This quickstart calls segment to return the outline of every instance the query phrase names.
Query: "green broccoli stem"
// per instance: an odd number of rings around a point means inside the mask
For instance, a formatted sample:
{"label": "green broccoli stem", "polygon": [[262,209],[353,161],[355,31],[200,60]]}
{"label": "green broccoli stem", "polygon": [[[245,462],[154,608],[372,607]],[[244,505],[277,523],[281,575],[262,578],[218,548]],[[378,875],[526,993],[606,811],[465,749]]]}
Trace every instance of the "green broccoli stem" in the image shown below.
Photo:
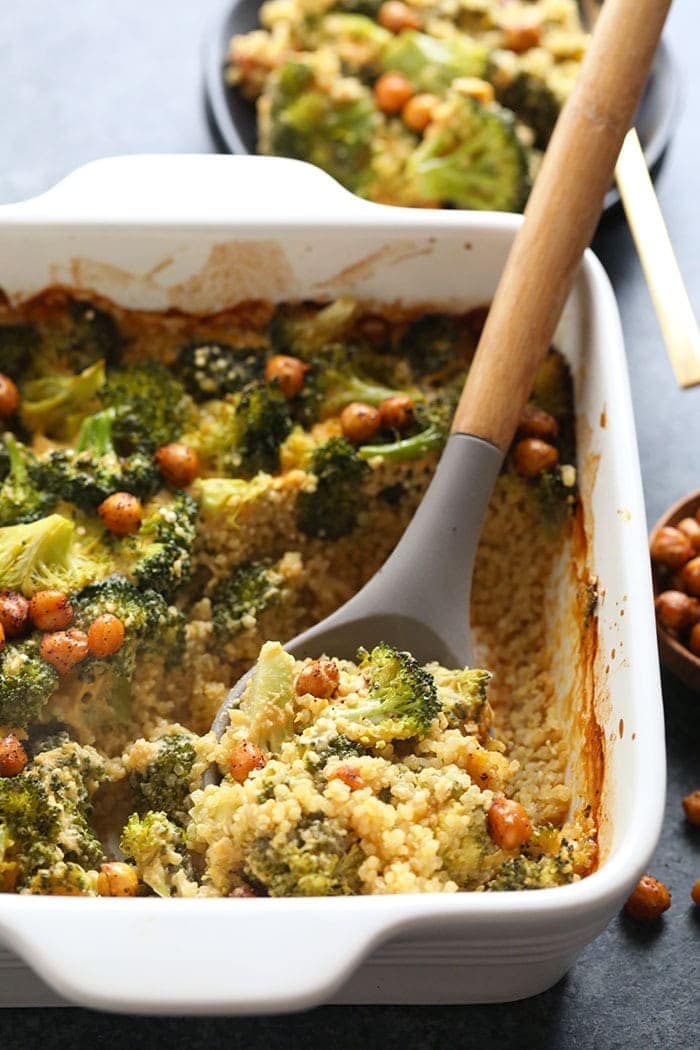
{"label": "green broccoli stem", "polygon": [[3,438],[7,451],[10,465],[9,476],[12,480],[22,485],[27,483],[28,479],[28,473],[26,461],[22,451],[22,447],[11,433],[6,433]]}
{"label": "green broccoli stem", "polygon": [[327,380],[328,386],[328,394],[322,398],[321,405],[323,415],[328,416],[336,415],[345,407],[352,402],[362,402],[376,407],[384,400],[396,394],[401,392],[355,375],[343,376],[331,372]]}
{"label": "green broccoli stem", "polygon": [[364,460],[369,460],[378,456],[390,462],[403,462],[421,458],[444,446],[446,437],[443,430],[434,425],[430,425],[424,430],[412,436],[387,444],[362,445],[357,450],[359,456]]}
{"label": "green broccoli stem", "polygon": [[78,453],[88,451],[98,458],[116,455],[113,443],[112,434],[113,427],[116,416],[115,408],[109,408],[84,419],[80,429],[75,446]]}

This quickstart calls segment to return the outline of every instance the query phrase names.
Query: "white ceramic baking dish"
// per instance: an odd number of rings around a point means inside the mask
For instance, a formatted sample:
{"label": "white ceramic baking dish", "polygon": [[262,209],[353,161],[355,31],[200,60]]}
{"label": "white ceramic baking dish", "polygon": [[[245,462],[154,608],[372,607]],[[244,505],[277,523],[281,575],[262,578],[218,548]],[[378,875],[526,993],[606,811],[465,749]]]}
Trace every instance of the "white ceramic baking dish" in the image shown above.
{"label": "white ceramic baking dish", "polygon": [[[602,931],[644,869],[656,842],[662,815],[665,778],[663,724],[640,476],[620,324],[613,294],[599,262],[588,254],[556,338],[575,376],[580,473],[591,570],[599,577],[600,597],[594,693],[605,760],[599,870],[577,884],[537,892],[319,899],[161,901],[0,896],[0,999],[10,1003],[62,999],[107,1009],[156,1012],[260,1012],[298,1009],[323,1002],[502,1002],[541,992],[563,975],[581,948]],[[508,215],[390,209],[361,202],[315,168],[293,161],[256,158],[161,156],[111,159],[86,166],[37,199],[0,208],[1,286],[10,297],[24,297],[54,283],[94,290],[127,307],[213,312],[246,298],[328,298],[344,293],[369,300],[430,304],[463,309],[489,301],[519,219]]]}

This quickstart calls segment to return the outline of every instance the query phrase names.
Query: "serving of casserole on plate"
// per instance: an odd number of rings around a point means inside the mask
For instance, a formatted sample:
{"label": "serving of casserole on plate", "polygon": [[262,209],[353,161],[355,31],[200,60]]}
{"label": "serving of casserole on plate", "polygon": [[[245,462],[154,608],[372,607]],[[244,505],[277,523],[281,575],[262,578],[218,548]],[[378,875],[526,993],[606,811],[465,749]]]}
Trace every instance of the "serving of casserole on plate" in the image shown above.
{"label": "serving of casserole on plate", "polygon": [[[557,349],[531,406],[558,424],[546,443],[558,456],[530,477],[513,456],[497,487],[479,555],[472,613],[479,665],[491,670],[492,725],[483,700],[432,744],[426,728],[374,739],[343,724],[345,754],[332,746],[319,767],[291,785],[278,744],[266,739],[266,763],[239,779],[231,753],[221,754],[227,797],[203,816],[207,794],[195,795],[196,820],[153,793],[152,767],[177,721],[177,742],[205,761],[214,746],[203,734],[226,690],[267,639],[287,636],[351,594],[394,544],[435,463],[434,400],[446,396],[453,368],[468,363],[481,307],[490,297],[518,219],[395,211],[362,203],[304,164],[277,160],[209,158],[128,158],[89,166],[38,200],[0,211],[16,268],[5,275],[6,323],[34,325],[44,340],[33,375],[17,375],[26,422],[14,441],[31,449],[57,500],[31,520],[2,526],[36,531],[53,515],[74,528],[69,544],[103,568],[68,586],[74,619],[58,630],[87,634],[105,612],[122,621],[126,640],[113,652],[93,648],[67,671],[48,660],[58,679],[37,720],[57,719],[75,741],[29,732],[25,780],[40,768],[67,768],[57,753],[81,750],[82,776],[113,781],[95,794],[96,820],[162,809],[195,858],[187,874],[176,859],[160,865],[161,880],[137,853],[81,859],[60,841],[56,863],[76,865],[77,899],[54,895],[66,869],[18,874],[17,893],[0,896],[1,939],[66,998],[121,1009],[254,1012],[305,1006],[333,995],[380,1001],[482,1001],[492,998],[516,998],[545,988],[564,972],[577,950],[602,929],[644,867],[657,833],[664,786],[660,704],[644,558],[645,530],[617,315],[607,281],[589,257],[556,337]],[[119,442],[126,373],[145,356],[160,359],[159,390],[178,381],[186,393],[167,402],[188,417],[161,435],[154,420],[139,441],[131,402],[127,445],[117,446],[119,485],[142,505],[141,528],[123,535],[103,506],[110,492],[84,485],[89,429],[108,423]],[[301,842],[319,813],[352,840],[351,896],[289,898],[302,883],[270,877],[269,854],[245,854],[270,819]],[[32,411],[46,379],[46,347],[60,327],[96,321],[122,345],[97,357],[106,367],[70,437]],[[508,845],[498,858],[484,820],[494,799],[517,798],[535,830],[526,847]],[[381,406],[400,394],[411,399],[411,419],[390,418],[363,438],[345,422],[349,360],[355,370],[352,402]],[[173,442],[197,449],[197,477],[175,478],[160,457],[160,477],[125,475]],[[273,454],[240,430],[262,392],[281,420]],[[164,601],[155,647],[117,609],[118,599]],[[259,364],[282,354],[304,362],[304,384],[292,395]],[[215,348],[224,342],[245,353],[228,354],[246,372],[243,387],[208,389],[223,376]],[[450,776],[456,831],[436,831],[442,777]],[[225,960],[232,937],[251,945],[246,972],[231,977]],[[356,671],[339,668],[346,709],[366,699]],[[468,812],[476,819],[456,878],[450,851]],[[308,724],[330,709],[316,691],[295,689]],[[323,506],[325,468],[344,466],[342,497]],[[137,899],[120,898],[114,864],[137,871]],[[445,719],[454,681],[428,668]],[[35,622],[31,633],[5,647],[38,645],[54,632]],[[144,977],[155,954],[167,960],[156,987]],[[185,930],[197,927],[188,956],[172,949]],[[110,962],[93,968],[84,961],[107,943]],[[194,526],[165,536],[184,508]],[[235,840],[248,861],[221,860]],[[165,902],[152,894],[191,894],[200,899]],[[154,545],[172,552],[179,541],[178,557],[157,561]],[[230,204],[232,183],[246,211]],[[32,592],[26,574],[12,588]],[[82,359],[72,377],[96,367]],[[501,892],[421,892],[487,888]]]}

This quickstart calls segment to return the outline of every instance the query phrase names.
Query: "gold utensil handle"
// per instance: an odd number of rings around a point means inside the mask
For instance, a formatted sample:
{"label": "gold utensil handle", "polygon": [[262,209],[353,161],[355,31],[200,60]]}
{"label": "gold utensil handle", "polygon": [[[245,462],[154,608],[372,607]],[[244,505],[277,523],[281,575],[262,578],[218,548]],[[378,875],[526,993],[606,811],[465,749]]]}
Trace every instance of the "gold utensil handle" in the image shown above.
{"label": "gold utensil handle", "polygon": [[689,387],[700,383],[700,330],[690,302],[636,132],[633,128],[625,138],[615,171],[617,184],[657,316],[674,373],[680,386]]}
{"label": "gold utensil handle", "polygon": [[559,118],[502,275],[455,417],[453,431],[484,438],[505,452],[513,436],[539,364],[547,351],[585,250],[596,227],[624,138],[630,127],[649,72],[671,0],[605,0],[574,88]]}

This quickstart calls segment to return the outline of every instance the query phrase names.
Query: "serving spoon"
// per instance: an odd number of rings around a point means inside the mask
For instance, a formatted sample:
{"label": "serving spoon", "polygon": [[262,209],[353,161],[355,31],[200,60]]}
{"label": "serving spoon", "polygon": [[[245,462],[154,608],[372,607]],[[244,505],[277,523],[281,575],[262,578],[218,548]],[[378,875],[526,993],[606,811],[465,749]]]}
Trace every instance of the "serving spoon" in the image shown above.
{"label": "serving spoon", "polygon": [[[472,661],[468,612],[472,573],[479,535],[492,490],[533,384],[535,374],[548,349],[585,250],[595,230],[620,149],[642,93],[671,0],[606,0],[572,93],[559,118],[505,266],[456,411],[450,435],[432,481],[408,528],[385,564],[355,596],[328,617],[284,645],[295,658],[330,656],[353,659],[360,645],[369,648],[381,640],[412,653],[420,663],[437,661],[445,666],[463,667]],[[212,727],[219,738],[229,724],[230,710],[238,704],[252,670],[237,682],[218,712]]]}

